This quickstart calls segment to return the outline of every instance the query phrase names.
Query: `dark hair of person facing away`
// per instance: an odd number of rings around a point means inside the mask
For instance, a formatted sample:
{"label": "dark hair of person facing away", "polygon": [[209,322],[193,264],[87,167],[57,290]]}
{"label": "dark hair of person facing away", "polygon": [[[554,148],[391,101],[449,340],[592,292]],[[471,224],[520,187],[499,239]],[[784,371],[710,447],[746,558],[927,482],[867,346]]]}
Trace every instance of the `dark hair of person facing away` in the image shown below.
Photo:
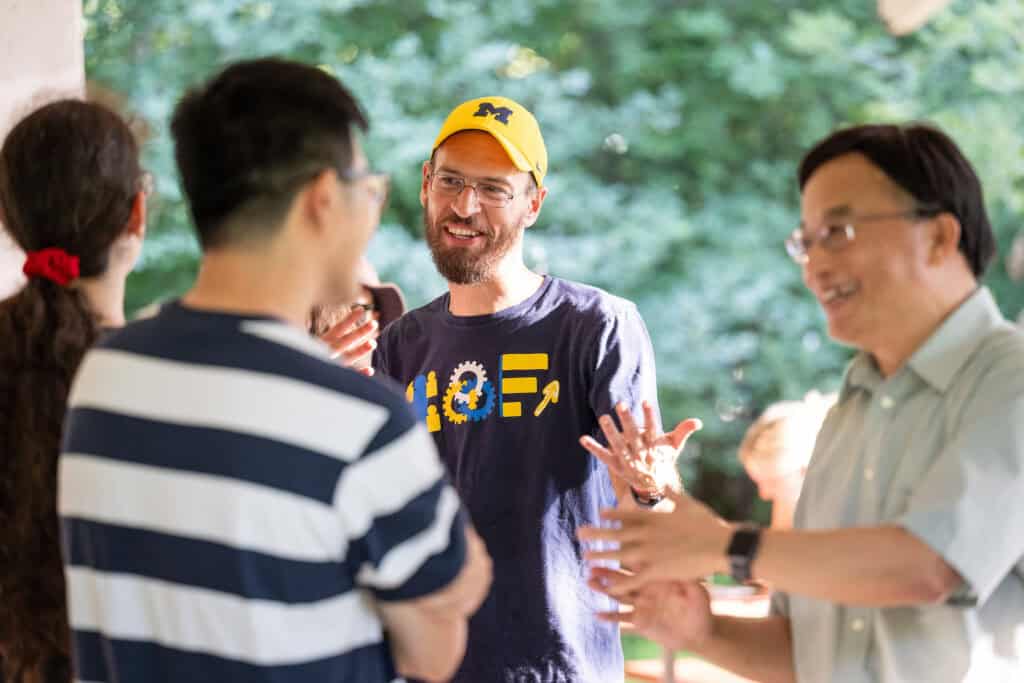
{"label": "dark hair of person facing away", "polygon": [[205,85],[186,94],[176,108],[171,123],[178,169],[202,247],[207,248],[264,239],[276,231],[286,214],[297,190],[323,170],[333,167],[343,179],[349,174],[353,156],[353,126],[365,131],[369,125],[354,98],[335,78],[315,67],[274,58],[238,62],[226,68]]}
{"label": "dark hair of person facing away", "polygon": [[[41,277],[31,277],[20,291],[0,303],[0,505],[0,645],[7,682],[69,680],[69,641],[56,505],[57,465],[65,407],[72,378],[85,352],[98,336],[98,324],[81,289],[61,285]],[[81,278],[105,273],[112,245],[128,223],[142,175],[137,140],[119,116],[100,105],[64,99],[41,107],[14,126],[0,150],[0,215],[13,240],[27,253],[55,246],[78,258]]]}
{"label": "dark hair of person facing away", "polygon": [[923,216],[948,212],[957,218],[961,226],[959,248],[977,279],[983,275],[995,254],[996,243],[984,204],[982,187],[974,169],[950,137],[933,126],[919,124],[897,125],[879,124],[855,126],[837,131],[820,142],[805,155],[799,167],[798,176],[801,191],[817,169],[833,159],[851,153],[860,153],[886,174],[892,181],[915,199]]}

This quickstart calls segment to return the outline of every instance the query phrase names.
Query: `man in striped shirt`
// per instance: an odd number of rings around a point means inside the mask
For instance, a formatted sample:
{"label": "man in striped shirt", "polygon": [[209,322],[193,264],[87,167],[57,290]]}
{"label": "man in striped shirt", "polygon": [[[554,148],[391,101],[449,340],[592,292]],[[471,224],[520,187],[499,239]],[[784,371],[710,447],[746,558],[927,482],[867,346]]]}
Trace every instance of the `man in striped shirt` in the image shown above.
{"label": "man in striped shirt", "polygon": [[356,103],[336,79],[313,67],[267,58],[233,65],[181,100],[172,120],[177,162],[204,255],[195,287],[180,301],[112,335],[85,357],[72,390],[58,485],[76,679],[82,681],[393,681],[403,675],[443,681],[455,670],[465,646],[466,622],[490,586],[490,561],[449,485],[430,437],[392,388],[331,362],[328,348],[303,331],[308,310],[318,302],[352,299],[357,291],[357,264],[377,223],[387,178],[370,172],[355,133],[367,125]]}

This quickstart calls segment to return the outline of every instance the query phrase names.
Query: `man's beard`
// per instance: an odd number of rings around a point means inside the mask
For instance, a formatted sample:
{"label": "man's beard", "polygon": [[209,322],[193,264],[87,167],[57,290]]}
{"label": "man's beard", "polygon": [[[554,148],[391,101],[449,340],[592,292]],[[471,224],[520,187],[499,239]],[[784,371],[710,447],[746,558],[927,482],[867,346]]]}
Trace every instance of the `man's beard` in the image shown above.
{"label": "man's beard", "polygon": [[[423,219],[425,236],[438,272],[450,283],[464,285],[477,284],[490,280],[500,262],[516,243],[522,233],[523,226],[496,237],[489,231],[482,230],[472,218],[461,218],[451,212],[441,217],[432,224],[429,217],[429,203],[424,208]],[[462,225],[481,233],[480,238],[484,240],[484,247],[478,251],[456,246],[450,247],[445,245],[443,231],[445,222],[457,226]]]}

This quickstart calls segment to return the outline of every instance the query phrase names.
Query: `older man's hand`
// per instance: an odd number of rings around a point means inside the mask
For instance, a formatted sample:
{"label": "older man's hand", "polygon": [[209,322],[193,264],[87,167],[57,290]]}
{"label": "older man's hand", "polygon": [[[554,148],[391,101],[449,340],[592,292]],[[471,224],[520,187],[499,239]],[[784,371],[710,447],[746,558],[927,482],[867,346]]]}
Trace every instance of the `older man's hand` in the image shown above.
{"label": "older man's hand", "polygon": [[[661,645],[669,650],[698,649],[712,636],[712,617],[708,592],[698,581],[663,581],[650,584],[623,597],[620,611],[599,613],[598,617],[602,620],[621,624],[624,630],[633,631]],[[605,585],[609,580],[629,576],[629,571],[600,567],[593,569],[589,584],[595,591],[606,592]]]}
{"label": "older man's hand", "polygon": [[586,551],[584,557],[590,561],[613,561],[629,568],[631,572],[606,576],[603,587],[606,593],[620,599],[626,599],[630,593],[655,582],[669,580],[682,581],[701,578],[713,573],[729,571],[726,549],[734,529],[706,506],[684,493],[667,490],[665,495],[675,504],[673,511],[662,514],[652,514],[645,510],[605,509],[600,516],[610,525],[581,527],[577,535],[584,542],[600,542],[601,546],[611,548]]}

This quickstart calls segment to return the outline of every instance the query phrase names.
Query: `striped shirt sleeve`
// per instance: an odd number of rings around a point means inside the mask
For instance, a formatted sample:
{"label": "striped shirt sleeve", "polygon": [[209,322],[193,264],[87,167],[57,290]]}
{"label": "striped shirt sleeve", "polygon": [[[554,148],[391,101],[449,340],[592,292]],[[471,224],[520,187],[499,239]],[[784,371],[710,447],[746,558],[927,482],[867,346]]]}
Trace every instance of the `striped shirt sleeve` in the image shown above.
{"label": "striped shirt sleeve", "polygon": [[455,579],[465,560],[465,516],[459,498],[449,483],[432,439],[403,404],[391,417],[363,455],[342,473],[335,496],[335,504],[346,528],[349,542],[347,553],[349,563],[358,566],[357,583],[372,591],[377,599],[385,601],[409,600],[436,592]]}

